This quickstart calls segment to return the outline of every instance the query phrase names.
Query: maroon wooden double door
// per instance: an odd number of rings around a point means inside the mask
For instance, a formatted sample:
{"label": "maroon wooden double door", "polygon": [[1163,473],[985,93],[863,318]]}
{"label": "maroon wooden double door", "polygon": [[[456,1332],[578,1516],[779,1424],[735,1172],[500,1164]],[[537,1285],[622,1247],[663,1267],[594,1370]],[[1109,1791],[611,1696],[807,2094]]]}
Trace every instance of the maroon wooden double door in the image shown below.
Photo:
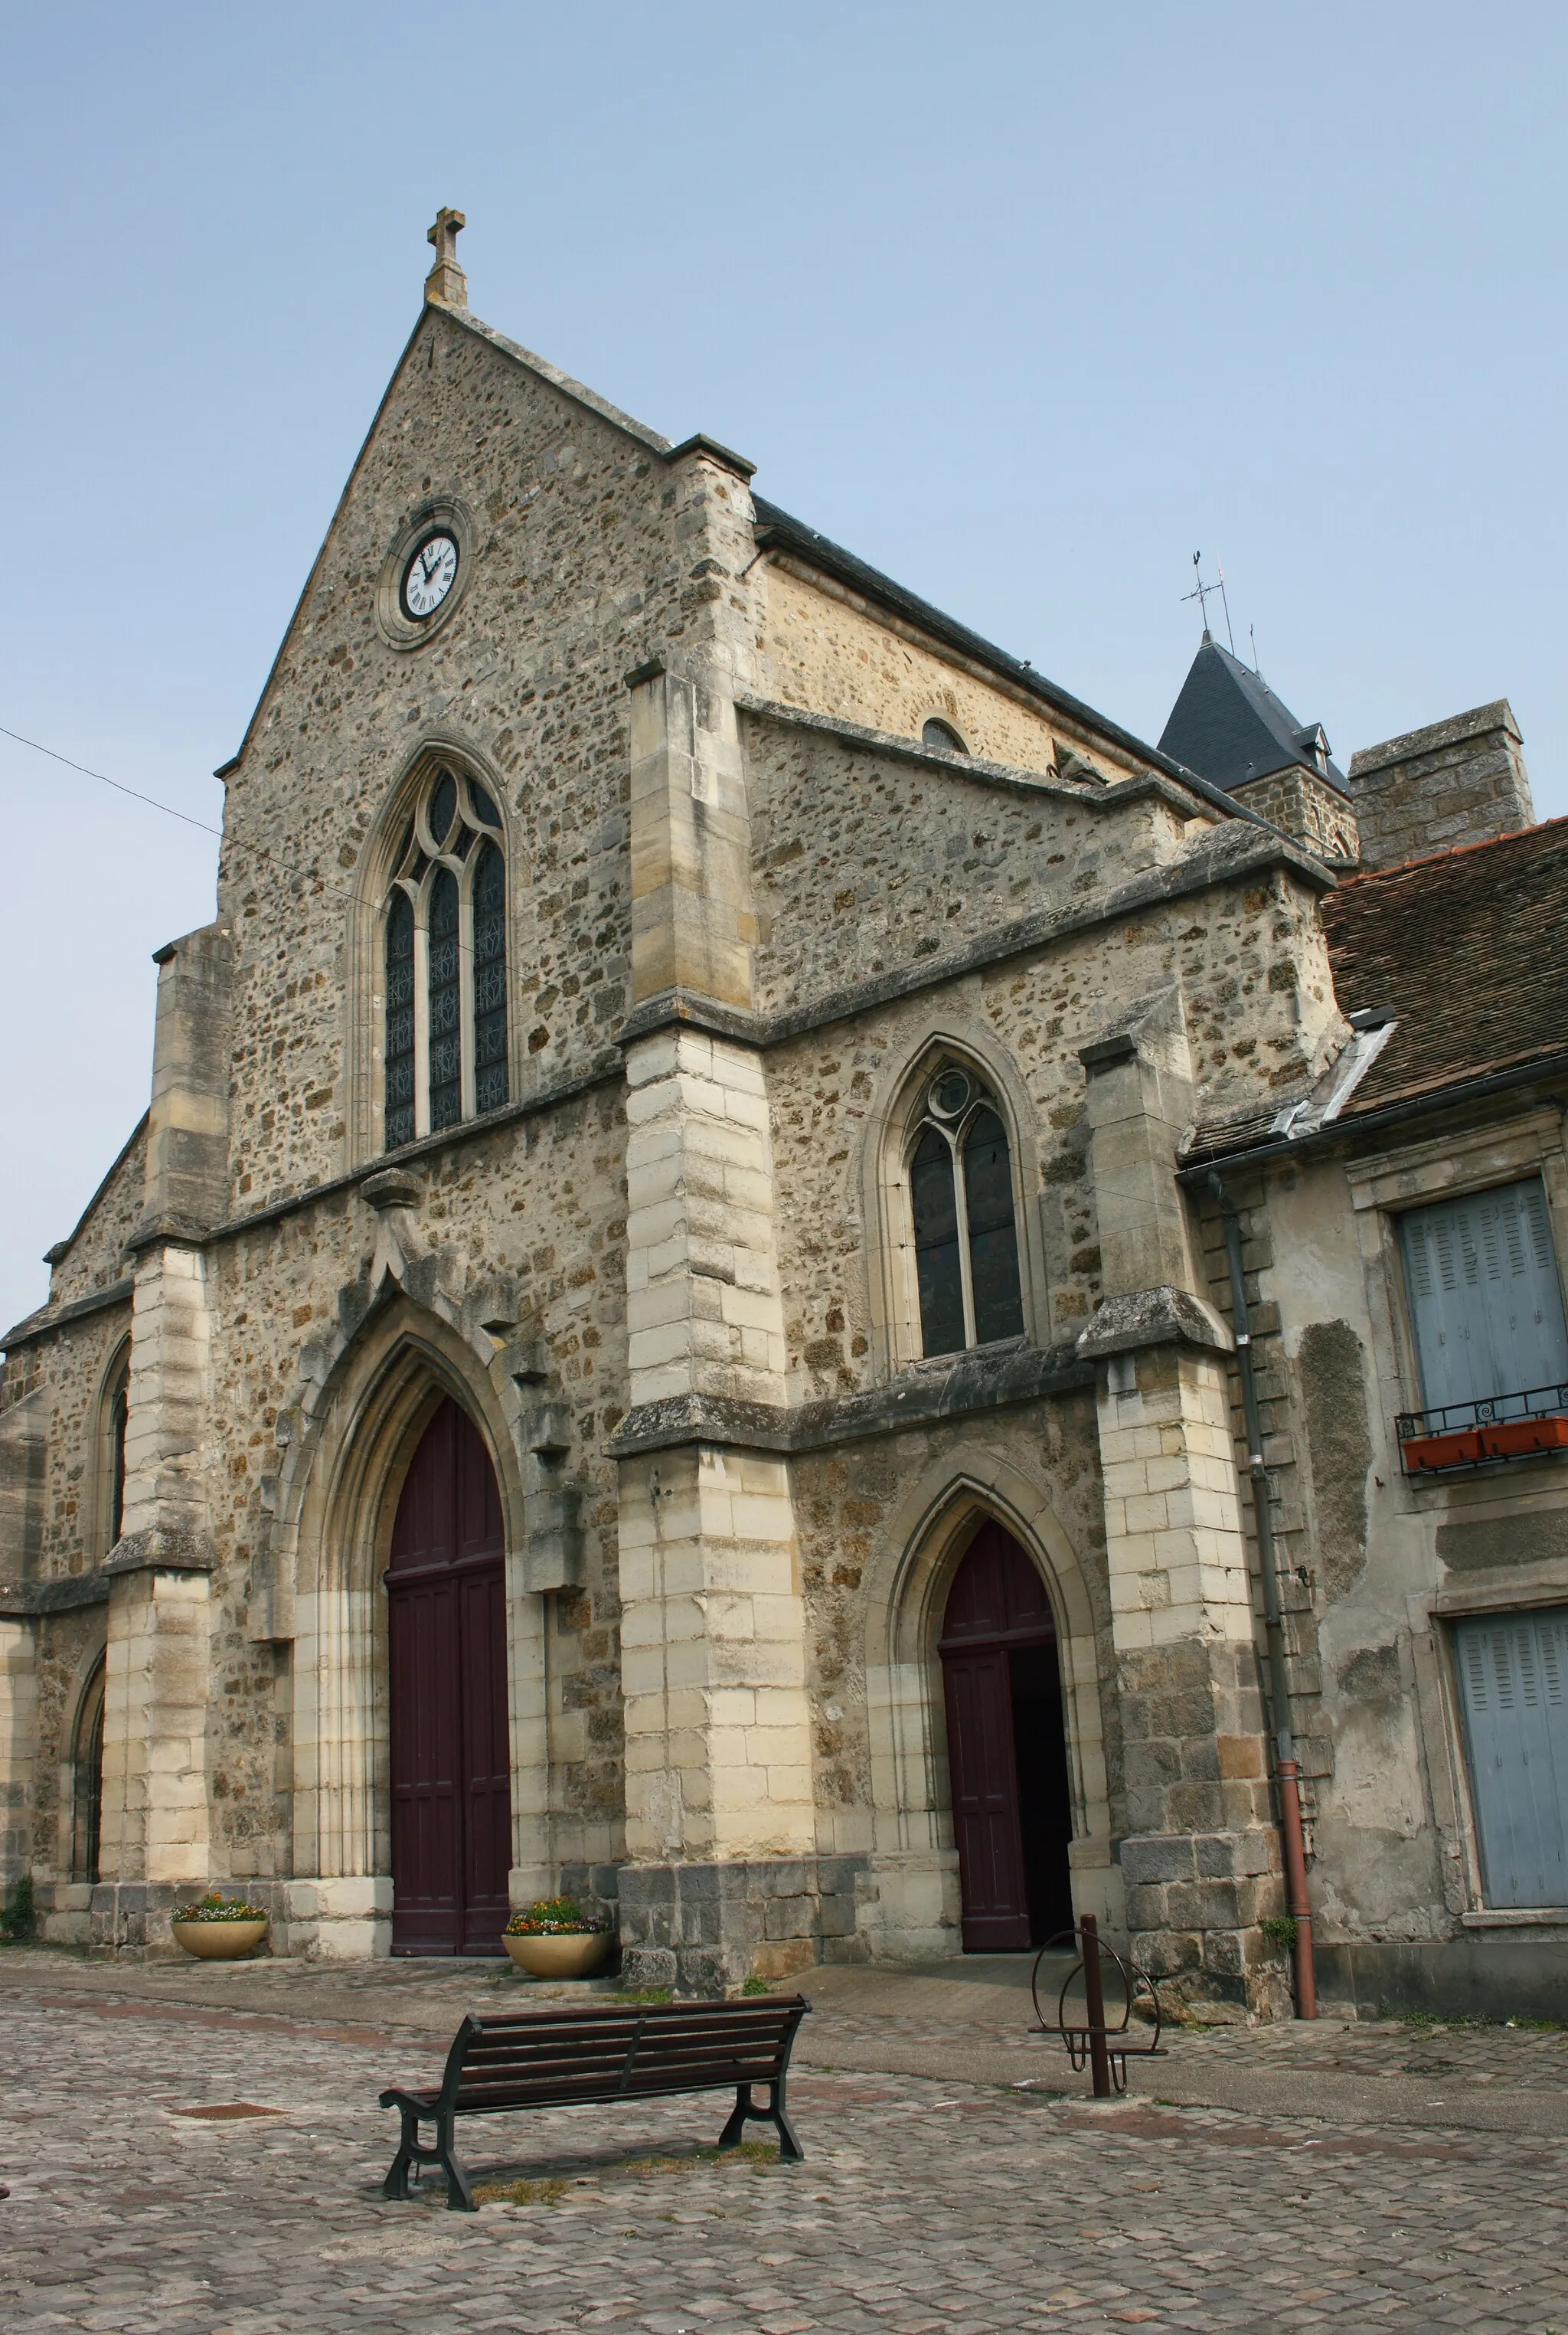
{"label": "maroon wooden double door", "polygon": [[1071,1834],[1070,1802],[1054,1618],[1040,1578],[1022,1550],[999,1524],[982,1526],[959,1567],[947,1600],[940,1644],[944,1672],[953,1807],[961,1875],[964,1951],[1005,1952],[1038,1944],[1072,1921],[1068,1846]]}
{"label": "maroon wooden double door", "polygon": [[388,1572],[393,1954],[500,1954],[511,1848],[503,1525],[495,1474],[482,1438],[460,1408],[449,1400],[437,1411],[420,1443],[398,1503]]}

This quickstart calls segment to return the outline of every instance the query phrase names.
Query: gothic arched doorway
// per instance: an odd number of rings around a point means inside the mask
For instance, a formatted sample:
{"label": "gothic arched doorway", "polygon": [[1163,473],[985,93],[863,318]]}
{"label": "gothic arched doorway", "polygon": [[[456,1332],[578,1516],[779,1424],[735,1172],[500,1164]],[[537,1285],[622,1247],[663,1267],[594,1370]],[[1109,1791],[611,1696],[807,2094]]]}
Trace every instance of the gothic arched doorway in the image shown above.
{"label": "gothic arched doorway", "polygon": [[503,1523],[495,1472],[481,1436],[460,1407],[443,1400],[421,1439],[399,1498],[388,1571],[393,1954],[499,1953],[508,1905],[511,1843]]}
{"label": "gothic arched doorway", "polygon": [[1054,1616],[1040,1575],[1018,1543],[998,1523],[982,1525],[959,1566],[947,1599],[941,1639],[954,1830],[960,1858],[963,1950],[970,1952],[1017,1951],[1038,1943],[1073,1921],[1067,1846],[1071,1836],[1070,1801]]}

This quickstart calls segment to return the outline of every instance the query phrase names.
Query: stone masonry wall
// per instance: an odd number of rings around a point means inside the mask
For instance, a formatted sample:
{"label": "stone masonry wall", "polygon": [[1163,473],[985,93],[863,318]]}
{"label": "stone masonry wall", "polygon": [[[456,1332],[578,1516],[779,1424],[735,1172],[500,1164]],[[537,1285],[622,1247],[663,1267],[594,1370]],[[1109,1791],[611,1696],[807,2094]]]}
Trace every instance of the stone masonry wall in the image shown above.
{"label": "stone masonry wall", "polygon": [[761,938],[757,959],[758,1004],[765,1012],[789,1011],[854,983],[936,956],[1026,914],[1083,898],[1179,848],[1184,821],[1155,793],[1112,814],[1088,788],[1010,786],[938,763],[910,763],[763,718],[746,725]]}
{"label": "stone masonry wall", "polygon": [[[0,1389],[0,1413],[32,1392],[42,1393],[48,1423],[44,1492],[38,1520],[40,1537],[32,1569],[41,1579],[82,1574],[103,1561],[110,1548],[108,1485],[103,1479],[107,1450],[102,1436],[101,1392],[112,1357],[131,1329],[130,1298],[123,1303],[90,1314],[15,1352],[8,1360]],[[0,1548],[0,1580],[22,1579],[21,1552]]]}
{"label": "stone masonry wall", "polygon": [[[697,619],[705,635],[711,578],[687,573],[701,558],[702,499],[744,490],[707,470],[672,477],[651,445],[609,425],[513,361],[487,337],[429,310],[353,480],[265,695],[253,738],[230,781],[218,907],[236,935],[236,1046],[230,1169],[237,1211],[325,1179],[345,1165],[350,1100],[344,1090],[346,935],[360,858],[412,749],[433,731],[473,750],[504,782],[512,910],[513,1089],[605,1060],[625,1005],[628,951],[626,671],[656,648],[680,647]],[[476,512],[476,547],[462,603],[429,645],[402,654],[382,640],[373,614],[377,575],[398,527],[421,493],[460,495]]]}
{"label": "stone masonry wall", "polygon": [[[867,1596],[895,1573],[905,1552],[898,1544],[901,1515],[914,1488],[941,1474],[945,1460],[957,1475],[980,1440],[995,1459],[1049,1487],[1052,1514],[1075,1549],[1095,1623],[1099,1675],[1108,1682],[1114,1676],[1108,1596],[1104,1575],[1104,1526],[1093,1396],[1085,1392],[800,1455],[791,1466],[806,1611],[818,1847],[824,1855],[863,1853],[873,1846],[873,1778],[866,1674]],[[1107,1708],[1112,1830],[1127,1829],[1115,1710]]]}
{"label": "stone masonry wall", "polygon": [[874,613],[773,561],[766,563],[766,633],[758,661],[761,683],[783,702],[917,741],[926,720],[936,717],[953,725],[972,754],[1044,773],[1057,768],[1059,739],[1089,752],[1109,775],[1121,776],[1134,767],[1125,753],[1052,710],[1016,699],[1002,683],[988,683],[878,619]]}
{"label": "stone masonry wall", "polygon": [[1534,814],[1518,728],[1506,701],[1499,701],[1354,754],[1348,772],[1360,829],[1362,869],[1373,871],[1518,830],[1534,823]]}
{"label": "stone masonry wall", "polygon": [[1234,798],[1313,852],[1332,863],[1360,859],[1360,838],[1355,811],[1343,795],[1325,780],[1298,766],[1232,789]]}
{"label": "stone masonry wall", "polygon": [[780,1194],[778,1233],[792,1400],[865,1389],[876,1381],[870,1252],[882,1229],[867,1221],[863,1160],[902,1069],[915,1061],[932,1030],[976,1030],[1011,1068],[1030,1099],[1038,1179],[1024,1206],[1040,1211],[1049,1314],[1039,1332],[1050,1342],[1076,1336],[1099,1300],[1099,1265],[1091,1187],[1085,1168],[1088,1131],[1084,1074],[1076,1054],[1137,1000],[1175,983],[1184,994],[1202,1099],[1288,1085],[1299,1079],[1331,1001],[1312,897],[1292,888],[1263,883],[1224,887],[1197,905],[1175,901],[1111,929],[1035,952],[769,1050],[767,1070]]}
{"label": "stone masonry wall", "polygon": [[143,1203],[147,1136],[145,1121],[135,1131],[86,1209],[66,1251],[52,1267],[48,1301],[54,1305],[74,1303],[110,1285],[126,1274],[125,1245],[140,1217]]}

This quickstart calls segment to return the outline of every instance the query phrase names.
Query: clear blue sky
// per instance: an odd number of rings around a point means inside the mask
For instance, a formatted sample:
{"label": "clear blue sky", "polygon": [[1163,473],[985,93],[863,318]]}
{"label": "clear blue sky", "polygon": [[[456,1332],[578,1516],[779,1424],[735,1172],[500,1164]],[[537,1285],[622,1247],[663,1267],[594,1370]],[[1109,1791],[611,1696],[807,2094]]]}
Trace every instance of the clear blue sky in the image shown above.
{"label": "clear blue sky", "polygon": [[[0,396],[9,509],[0,722],[217,824],[221,791],[208,774],[233,751],[421,292],[428,222],[443,201],[467,210],[463,251],[476,311],[674,439],[702,428],[759,462],[759,488],[1144,735],[1157,737],[1195,645],[1190,555],[1223,556],[1238,639],[1302,719],[1321,719],[1338,754],[1505,693],[1520,719],[1541,813],[1568,810],[1563,437],[1565,14],[1560,6],[1058,5],[533,5],[80,6],[9,11],[2,160],[12,324]],[[157,945],[211,916],[214,842],[0,739],[0,803],[10,836],[0,957],[6,1138],[0,1152],[0,1313],[6,1323],[43,1298],[42,1249],[68,1229],[146,1100]]]}

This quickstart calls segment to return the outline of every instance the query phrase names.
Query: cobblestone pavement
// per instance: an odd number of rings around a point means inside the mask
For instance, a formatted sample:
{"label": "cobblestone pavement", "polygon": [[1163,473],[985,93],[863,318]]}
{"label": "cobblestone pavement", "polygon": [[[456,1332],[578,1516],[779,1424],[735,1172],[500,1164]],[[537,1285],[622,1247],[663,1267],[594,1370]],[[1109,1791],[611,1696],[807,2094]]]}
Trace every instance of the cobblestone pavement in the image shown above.
{"label": "cobblestone pavement", "polygon": [[[700,2099],[476,2121],[464,2127],[464,2156],[481,2184],[529,2183],[522,2203],[489,2202],[474,2218],[446,2214],[439,2183],[405,2207],[378,2198],[396,2123],[373,2104],[383,2083],[431,2078],[440,2063],[431,1991],[410,1981],[330,1990],[363,2006],[363,2020],[323,2016],[326,1991],[285,1978],[270,1993],[283,2011],[240,2010],[218,1981],[113,1971],[66,1986],[53,1957],[27,1955],[4,1968],[6,2079],[0,2090],[0,2156],[12,2195],[0,2207],[0,2321],[8,2329],[114,2330],[135,2335],[292,2335],[295,2330],[627,2330],[662,2335],[801,2335],[818,2330],[993,2335],[1018,2329],[1461,2329],[1568,2332],[1563,2217],[1568,2139],[1169,2106],[1152,2097],[1105,2110],[1037,2089],[816,2068],[791,2086],[807,2163],[782,2167],[769,2147],[717,2162],[700,2146],[716,2135],[722,2104]],[[1513,2098],[1561,2081],[1563,2039],[1524,2032],[1343,2026],[1180,2037],[1169,2068],[1353,2056],[1358,2081],[1425,2058],[1467,2059],[1475,2083],[1498,2076]],[[815,2057],[897,2044],[898,2014],[824,2009]],[[190,2111],[238,2107],[270,2113],[206,2117]],[[401,2015],[413,2001],[433,2006],[421,2025]]]}

